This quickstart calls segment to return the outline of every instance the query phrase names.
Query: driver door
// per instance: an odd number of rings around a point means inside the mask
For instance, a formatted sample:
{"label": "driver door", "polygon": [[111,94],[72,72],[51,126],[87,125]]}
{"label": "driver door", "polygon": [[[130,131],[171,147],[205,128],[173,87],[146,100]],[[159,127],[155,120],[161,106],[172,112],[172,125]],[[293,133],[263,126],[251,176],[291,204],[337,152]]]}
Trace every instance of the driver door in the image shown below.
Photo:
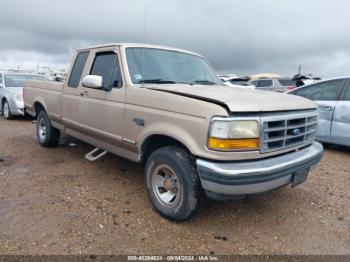
{"label": "driver door", "polygon": [[82,95],[79,111],[79,129],[84,131],[83,133],[100,142],[105,142],[114,145],[120,145],[123,133],[124,101],[125,103],[125,89],[122,78],[119,51],[116,49],[99,49],[95,50],[91,50],[89,59],[90,63],[90,70],[88,74],[93,75],[98,75],[103,77],[103,89],[96,89],[85,87],[82,88],[81,97]]}
{"label": "driver door", "polygon": [[298,89],[291,94],[299,95],[312,100],[318,104],[319,122],[317,137],[321,139],[328,140],[331,138],[331,130],[334,112],[335,109],[338,102],[339,96],[341,92],[344,85],[345,80],[343,79],[334,80],[326,81],[315,84]]}
{"label": "driver door", "polygon": [[348,86],[344,90],[343,94],[338,102],[334,111],[331,134],[332,138],[332,142],[339,144],[350,146],[350,84],[348,81]]}

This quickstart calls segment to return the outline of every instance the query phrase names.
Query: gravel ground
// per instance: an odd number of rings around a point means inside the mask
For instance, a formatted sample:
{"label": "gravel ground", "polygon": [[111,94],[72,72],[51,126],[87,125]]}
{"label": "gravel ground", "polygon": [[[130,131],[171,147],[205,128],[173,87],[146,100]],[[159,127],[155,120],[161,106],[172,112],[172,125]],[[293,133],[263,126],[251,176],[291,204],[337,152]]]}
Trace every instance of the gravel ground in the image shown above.
{"label": "gravel ground", "polygon": [[82,144],[74,148],[66,143],[54,149],[41,148],[35,141],[35,125],[29,120],[19,119],[11,121],[0,120],[0,154],[3,158],[0,162],[0,254],[182,254],[350,254],[350,149],[328,147],[320,164],[311,173],[307,182],[293,189],[286,187],[268,194],[250,197],[240,201],[222,202],[208,201],[203,209],[192,220],[182,223],[173,223],[161,217],[153,211],[146,194],[143,182],[143,166],[110,155],[92,164],[83,158],[91,148]]}

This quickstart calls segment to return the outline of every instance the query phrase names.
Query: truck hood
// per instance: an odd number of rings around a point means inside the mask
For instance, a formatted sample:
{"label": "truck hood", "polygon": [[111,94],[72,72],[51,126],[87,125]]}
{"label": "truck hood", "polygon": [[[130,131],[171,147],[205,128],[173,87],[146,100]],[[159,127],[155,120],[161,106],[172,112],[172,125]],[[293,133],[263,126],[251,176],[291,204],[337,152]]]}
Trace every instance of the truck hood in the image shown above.
{"label": "truck hood", "polygon": [[231,112],[261,112],[284,111],[294,110],[311,109],[317,108],[316,104],[312,101],[298,96],[274,92],[255,90],[234,87],[202,85],[187,85],[174,84],[170,85],[157,85],[147,86],[146,88],[154,90],[166,92],[181,95],[225,105]]}

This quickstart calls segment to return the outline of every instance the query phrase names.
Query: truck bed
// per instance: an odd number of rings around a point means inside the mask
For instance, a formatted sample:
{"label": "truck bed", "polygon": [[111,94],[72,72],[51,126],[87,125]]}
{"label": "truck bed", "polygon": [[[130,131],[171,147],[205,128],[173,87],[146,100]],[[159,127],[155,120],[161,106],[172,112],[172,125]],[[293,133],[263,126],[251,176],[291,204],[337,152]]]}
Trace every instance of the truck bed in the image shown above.
{"label": "truck bed", "polygon": [[34,101],[36,102],[40,102],[45,109],[49,116],[55,119],[60,119],[62,115],[62,110],[61,103],[62,93],[64,86],[64,82],[44,81],[40,81],[34,80],[32,81],[27,81],[24,86],[24,103],[27,113],[33,116],[36,114],[35,109]]}

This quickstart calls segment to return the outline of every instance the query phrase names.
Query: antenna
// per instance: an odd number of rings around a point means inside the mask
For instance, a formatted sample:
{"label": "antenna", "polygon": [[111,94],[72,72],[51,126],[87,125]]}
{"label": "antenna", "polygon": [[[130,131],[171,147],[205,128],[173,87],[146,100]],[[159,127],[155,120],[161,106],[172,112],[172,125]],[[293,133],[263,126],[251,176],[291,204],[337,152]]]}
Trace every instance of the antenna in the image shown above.
{"label": "antenna", "polygon": [[[144,77],[145,61],[145,55],[144,55],[146,39],[146,33],[147,25],[146,27],[147,16],[148,0],[145,0],[144,5],[144,33],[143,40],[142,57],[142,76],[141,81]],[[143,80],[142,85],[144,85],[144,81]]]}
{"label": "antenna", "polygon": [[147,17],[148,1],[149,0],[145,0],[144,5],[144,29],[143,27],[144,31],[143,33],[144,33],[143,39],[144,37],[143,41],[145,44],[146,40],[146,31],[147,27],[146,25]]}

